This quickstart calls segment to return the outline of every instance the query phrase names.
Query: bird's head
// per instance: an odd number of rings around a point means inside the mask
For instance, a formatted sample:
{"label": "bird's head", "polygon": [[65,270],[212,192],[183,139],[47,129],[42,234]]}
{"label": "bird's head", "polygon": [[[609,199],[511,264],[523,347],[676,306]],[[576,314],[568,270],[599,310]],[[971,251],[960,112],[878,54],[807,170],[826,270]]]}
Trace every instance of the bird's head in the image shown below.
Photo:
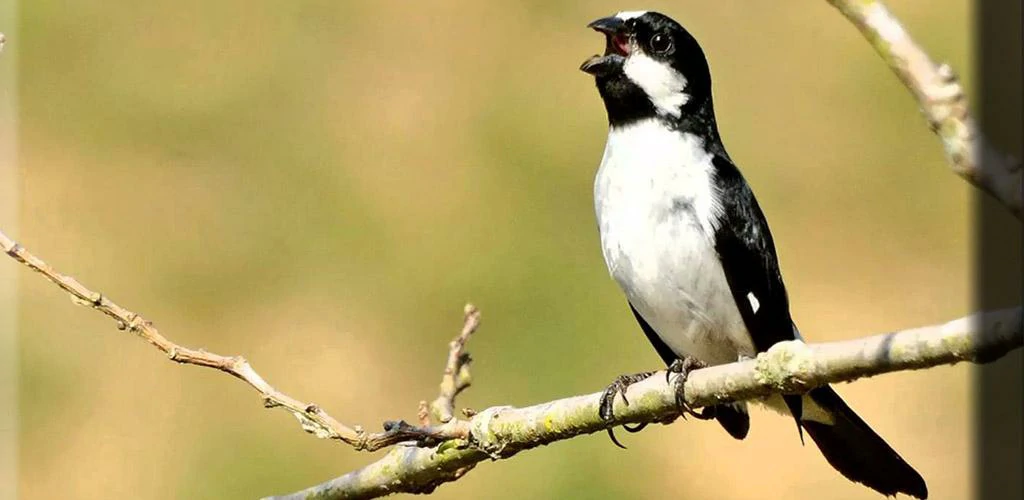
{"label": "bird's head", "polygon": [[677,119],[684,114],[688,106],[698,106],[710,100],[710,77],[708,65],[702,49],[690,33],[669,17],[655,12],[633,11],[620,13],[591,22],[588,26],[606,36],[605,54],[593,56],[583,63],[581,70],[594,76],[612,124],[657,116]]}

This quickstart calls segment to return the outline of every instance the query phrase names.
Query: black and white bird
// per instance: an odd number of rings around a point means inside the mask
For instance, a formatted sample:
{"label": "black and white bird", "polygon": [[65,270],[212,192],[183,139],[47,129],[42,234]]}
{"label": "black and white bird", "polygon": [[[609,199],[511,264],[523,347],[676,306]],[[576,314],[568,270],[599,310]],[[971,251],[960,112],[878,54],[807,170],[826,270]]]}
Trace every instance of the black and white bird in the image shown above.
{"label": "black and white bird", "polygon": [[[708,61],[695,38],[675,21],[659,13],[636,11],[599,19],[588,26],[606,35],[606,53],[587,60],[580,69],[594,76],[608,115],[609,134],[594,188],[595,206],[604,258],[612,276],[624,292],[641,328],[664,361],[682,372],[696,364],[717,365],[754,357],[780,341],[802,339],[790,315],[789,304],[769,226],[747,182],[727,153],[716,126]],[[802,395],[766,398],[765,405],[795,418],[801,438],[805,429],[831,465],[845,476],[888,496],[902,493],[925,500],[928,490],[922,477],[851,409],[830,386],[822,386]],[[744,439],[750,426],[745,402],[712,407],[707,416],[713,415],[734,438]],[[648,374],[622,377],[606,391],[606,403],[629,384]],[[611,405],[604,404],[601,416],[609,418]]]}

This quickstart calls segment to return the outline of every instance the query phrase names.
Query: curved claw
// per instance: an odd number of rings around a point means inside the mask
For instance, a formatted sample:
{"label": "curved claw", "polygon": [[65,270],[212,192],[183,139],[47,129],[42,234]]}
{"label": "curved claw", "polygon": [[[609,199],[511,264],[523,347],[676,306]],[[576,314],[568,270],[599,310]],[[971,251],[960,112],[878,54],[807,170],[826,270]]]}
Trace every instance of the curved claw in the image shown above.
{"label": "curved claw", "polygon": [[[639,432],[645,428],[649,424],[641,422],[632,427],[628,424],[623,424],[622,427],[625,430],[630,433],[634,433]],[[614,433],[614,428],[608,428],[607,432],[612,442],[617,446],[622,449],[629,449],[620,442],[617,438]]]}
{"label": "curved claw", "polygon": [[[630,404],[626,396],[626,391],[631,384],[641,381],[651,376],[655,372],[644,372],[635,374],[618,376],[615,381],[608,386],[602,394],[598,410],[599,416],[603,421],[611,421],[614,417],[614,399],[616,395],[621,395],[624,403],[627,407]],[[616,437],[612,428],[608,428],[607,431],[610,438],[615,445],[623,449],[627,449]],[[622,426],[629,432],[637,432],[647,425],[645,424],[640,424],[634,427]]]}
{"label": "curved claw", "polygon": [[614,433],[613,428],[609,428],[608,427],[607,432],[612,442],[618,447],[624,450],[628,448],[619,442]]}
{"label": "curved claw", "polygon": [[635,374],[618,376],[615,381],[606,388],[602,395],[599,407],[599,414],[602,420],[609,420],[613,418],[614,397],[620,394],[626,407],[630,404],[626,394],[628,387],[633,384],[641,381],[651,376],[655,372],[643,372]]}
{"label": "curved claw", "polygon": [[623,424],[623,429],[631,433],[636,433],[641,431],[649,424],[645,422],[641,422],[632,427],[627,424]]}

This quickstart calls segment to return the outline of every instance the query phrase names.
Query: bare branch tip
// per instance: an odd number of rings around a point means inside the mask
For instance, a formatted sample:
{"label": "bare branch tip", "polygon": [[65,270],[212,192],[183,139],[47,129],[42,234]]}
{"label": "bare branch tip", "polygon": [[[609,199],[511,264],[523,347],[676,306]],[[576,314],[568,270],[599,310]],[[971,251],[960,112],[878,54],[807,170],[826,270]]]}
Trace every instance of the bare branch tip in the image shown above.
{"label": "bare branch tip", "polygon": [[461,345],[465,343],[468,339],[479,327],[481,318],[481,312],[477,307],[471,304],[466,304],[464,311],[464,321],[463,328],[459,335],[453,341],[451,345],[455,349],[456,344]]}

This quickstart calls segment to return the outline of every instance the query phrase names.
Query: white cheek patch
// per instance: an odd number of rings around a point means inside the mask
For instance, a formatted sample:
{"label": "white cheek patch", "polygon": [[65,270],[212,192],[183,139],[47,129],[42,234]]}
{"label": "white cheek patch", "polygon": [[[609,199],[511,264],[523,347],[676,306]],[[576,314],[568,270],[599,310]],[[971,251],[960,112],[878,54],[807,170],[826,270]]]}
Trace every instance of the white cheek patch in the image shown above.
{"label": "white cheek patch", "polygon": [[646,11],[622,11],[617,13],[615,17],[625,21],[626,20],[637,18],[642,16],[648,12]]}
{"label": "white cheek patch", "polygon": [[688,101],[690,96],[684,92],[687,85],[687,80],[683,75],[666,64],[655,60],[641,52],[635,51],[627,58],[623,68],[625,75],[645,92],[659,114],[669,115],[678,118],[681,114],[681,107]]}
{"label": "white cheek patch", "polygon": [[760,303],[752,291],[747,294],[747,298],[750,303],[753,313],[756,314],[759,309]]}

